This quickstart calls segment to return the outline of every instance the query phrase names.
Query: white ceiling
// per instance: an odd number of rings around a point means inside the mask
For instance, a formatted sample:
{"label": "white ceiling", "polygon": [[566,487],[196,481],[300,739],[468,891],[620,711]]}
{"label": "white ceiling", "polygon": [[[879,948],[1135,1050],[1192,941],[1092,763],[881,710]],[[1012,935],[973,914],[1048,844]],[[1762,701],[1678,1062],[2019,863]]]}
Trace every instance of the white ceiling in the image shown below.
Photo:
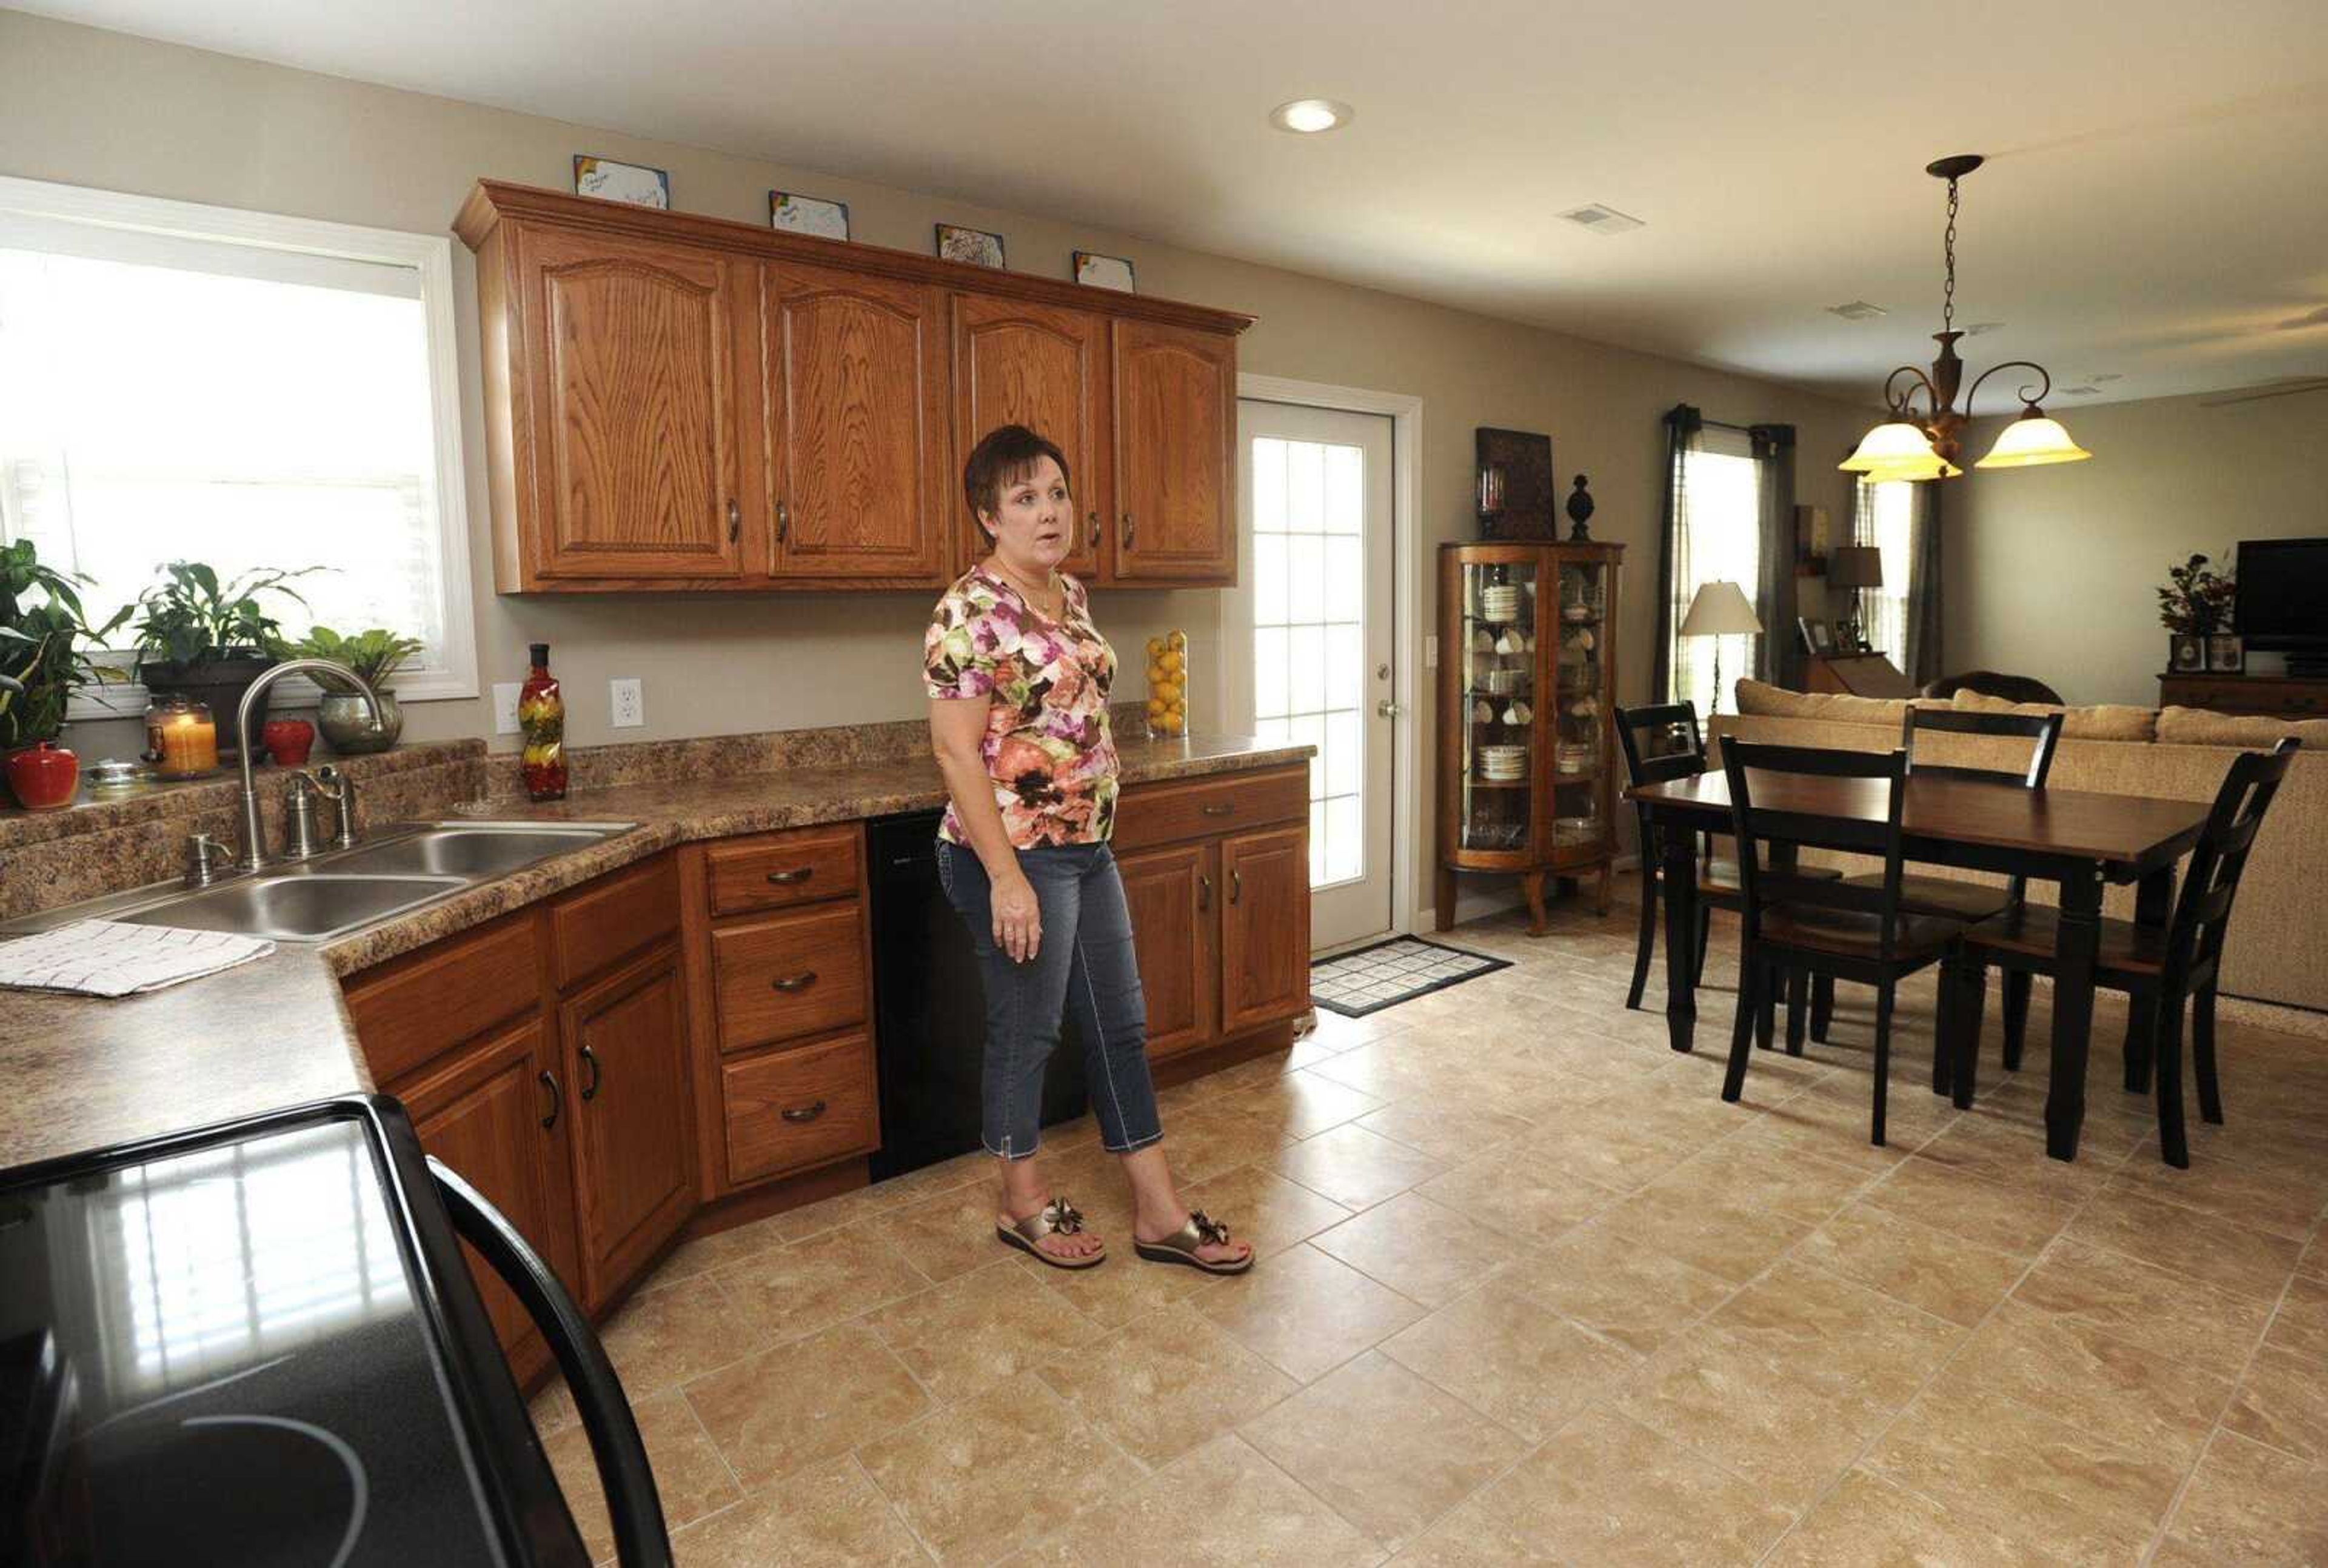
{"label": "white ceiling", "polygon": [[[1380,287],[1863,399],[1892,364],[1929,359],[1939,311],[1943,189],[1921,165],[1957,151],[1993,160],[1963,187],[1957,322],[2006,324],[1962,345],[1975,370],[2004,357],[2042,360],[2063,383],[2114,372],[2098,402],[2328,374],[2328,324],[2286,326],[2328,306],[2328,5],[2322,0],[1977,0],[1935,10],[1829,1],[1479,0],[1428,6],[1403,0],[41,0],[27,9],[138,34],[1021,210]],[[1354,104],[1350,127],[1307,139],[1270,129],[1268,110],[1301,95]],[[1647,221],[1637,232],[1598,238],[1556,215],[1596,201]],[[1822,308],[1857,298],[1889,307],[1888,317],[1854,324]]]}

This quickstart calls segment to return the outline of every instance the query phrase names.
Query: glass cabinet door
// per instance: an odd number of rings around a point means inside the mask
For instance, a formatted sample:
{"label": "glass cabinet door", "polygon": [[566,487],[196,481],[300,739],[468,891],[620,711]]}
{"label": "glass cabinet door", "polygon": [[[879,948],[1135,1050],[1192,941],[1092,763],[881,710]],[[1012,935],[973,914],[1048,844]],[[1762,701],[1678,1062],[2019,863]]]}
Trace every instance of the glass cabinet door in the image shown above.
{"label": "glass cabinet door", "polygon": [[1474,850],[1521,851],[1529,849],[1535,802],[1535,751],[1543,724],[1542,696],[1536,690],[1540,574],[1534,562],[1463,563],[1462,571],[1461,662],[1461,807],[1459,848]]}
{"label": "glass cabinet door", "polygon": [[1558,643],[1546,729],[1552,754],[1552,848],[1555,855],[1598,846],[1608,837],[1605,737],[1608,661],[1608,567],[1599,559],[1563,560],[1557,568],[1557,601],[1546,609],[1545,619]]}

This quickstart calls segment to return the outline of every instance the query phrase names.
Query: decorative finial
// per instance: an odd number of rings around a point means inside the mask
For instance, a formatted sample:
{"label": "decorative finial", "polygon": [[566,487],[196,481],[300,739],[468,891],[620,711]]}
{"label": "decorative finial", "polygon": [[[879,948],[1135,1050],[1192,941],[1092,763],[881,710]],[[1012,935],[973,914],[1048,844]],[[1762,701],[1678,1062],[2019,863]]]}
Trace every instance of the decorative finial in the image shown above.
{"label": "decorative finial", "polygon": [[1587,524],[1595,509],[1595,502],[1586,488],[1588,481],[1585,474],[1580,474],[1574,476],[1572,492],[1566,501],[1565,509],[1573,524],[1570,542],[1591,542],[1591,538]]}

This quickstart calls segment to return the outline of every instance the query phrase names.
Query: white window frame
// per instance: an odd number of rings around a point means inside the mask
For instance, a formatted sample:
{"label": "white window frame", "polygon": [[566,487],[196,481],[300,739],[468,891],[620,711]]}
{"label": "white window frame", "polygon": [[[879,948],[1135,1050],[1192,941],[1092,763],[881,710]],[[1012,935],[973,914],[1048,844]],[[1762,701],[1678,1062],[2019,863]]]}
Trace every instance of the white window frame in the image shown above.
{"label": "white window frame", "polygon": [[[0,176],[0,214],[411,268],[418,277],[428,373],[440,569],[438,587],[445,633],[443,670],[397,677],[394,687],[401,702],[474,699],[479,695],[454,288],[451,238],[418,234]],[[99,695],[77,690],[68,708],[68,721],[138,718],[146,707],[146,690],[135,682],[109,682]],[[313,706],[321,693],[312,683],[294,676],[277,687],[278,702],[289,707]],[[111,650],[125,665],[133,652]]]}

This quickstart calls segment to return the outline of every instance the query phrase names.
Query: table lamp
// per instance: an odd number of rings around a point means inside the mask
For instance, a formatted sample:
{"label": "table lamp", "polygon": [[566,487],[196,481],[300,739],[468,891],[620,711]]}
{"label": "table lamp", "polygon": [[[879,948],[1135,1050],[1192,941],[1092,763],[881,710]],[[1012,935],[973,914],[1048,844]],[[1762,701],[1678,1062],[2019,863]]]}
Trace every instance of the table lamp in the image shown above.
{"label": "table lamp", "polygon": [[1851,590],[1846,652],[1867,652],[1861,589],[1882,587],[1882,553],[1878,547],[1864,545],[1837,546],[1831,554],[1827,573],[1829,586]]}
{"label": "table lamp", "polygon": [[1719,579],[1704,583],[1697,589],[1678,634],[1685,637],[1709,636],[1716,639],[1713,647],[1713,697],[1710,711],[1718,712],[1722,692],[1719,659],[1721,636],[1759,634],[1765,630],[1737,582]]}

